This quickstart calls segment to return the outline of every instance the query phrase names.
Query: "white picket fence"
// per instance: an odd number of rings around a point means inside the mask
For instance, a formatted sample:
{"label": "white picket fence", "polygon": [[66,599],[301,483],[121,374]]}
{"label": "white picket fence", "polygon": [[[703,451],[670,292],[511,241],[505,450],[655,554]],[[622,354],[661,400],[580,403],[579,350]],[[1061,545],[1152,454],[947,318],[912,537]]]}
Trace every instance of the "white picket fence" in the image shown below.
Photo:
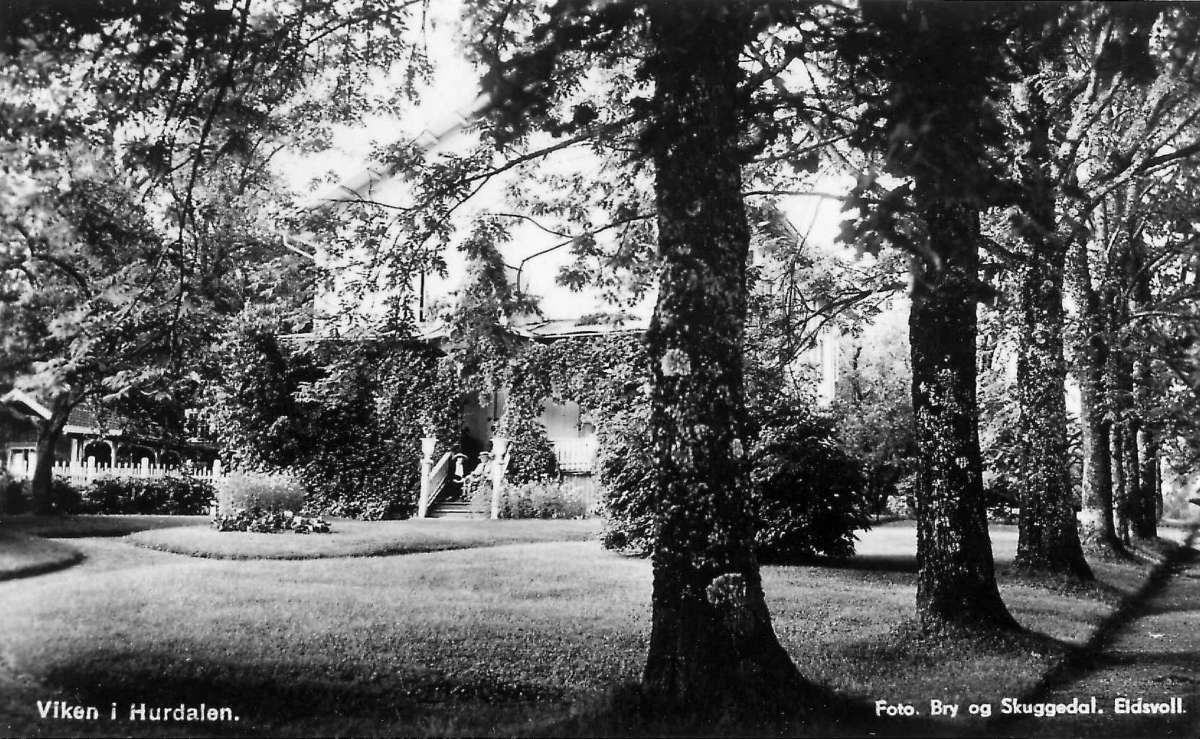
{"label": "white picket fence", "polygon": [[[186,475],[199,479],[215,482],[227,476],[219,461],[214,461],[211,466],[164,466],[151,464],[148,459],[143,459],[141,464],[117,464],[113,465],[57,463],[52,467],[53,475],[69,481],[74,484],[85,484],[94,479],[108,477],[139,478],[157,478]],[[32,477],[33,469],[29,468],[25,472],[25,477]]]}

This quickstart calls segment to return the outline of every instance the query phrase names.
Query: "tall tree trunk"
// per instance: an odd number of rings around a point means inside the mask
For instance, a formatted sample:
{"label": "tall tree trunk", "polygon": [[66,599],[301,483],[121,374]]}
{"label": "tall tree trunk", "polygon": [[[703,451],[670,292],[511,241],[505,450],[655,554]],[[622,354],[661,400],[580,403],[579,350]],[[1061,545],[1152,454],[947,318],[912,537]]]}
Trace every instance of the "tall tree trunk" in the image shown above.
{"label": "tall tree trunk", "polygon": [[[1110,421],[1115,507],[1117,530],[1123,541],[1129,542],[1131,520],[1136,514],[1137,465],[1129,460],[1136,454],[1137,423],[1133,406],[1133,371],[1128,344],[1127,325],[1128,319],[1127,284],[1128,260],[1129,256],[1126,234],[1118,234],[1113,241],[1104,275],[1103,300],[1107,315],[1107,342],[1109,349],[1106,365],[1107,402]],[[1123,216],[1126,212],[1124,200],[1117,199],[1116,211]]]}
{"label": "tall tree trunk", "polygon": [[1138,440],[1140,433],[1140,420],[1131,414],[1123,426],[1122,461],[1125,491],[1125,503],[1128,532],[1130,537],[1142,538],[1139,527],[1140,522],[1144,521],[1145,515],[1143,511],[1144,503],[1139,494],[1141,488],[1140,475],[1141,469]]}
{"label": "tall tree trunk", "polygon": [[922,626],[931,631],[953,623],[971,626],[1012,628],[1016,625],[1001,599],[996,584],[983,495],[976,387],[976,356],[979,242],[979,213],[969,204],[941,201],[925,207],[923,216],[929,231],[929,246],[940,262],[940,268],[930,268],[917,281],[913,292],[909,326],[912,364],[912,387],[918,474],[917,500],[918,566],[917,611]]}
{"label": "tall tree trunk", "polygon": [[1117,535],[1114,514],[1113,479],[1110,445],[1110,426],[1106,408],[1106,364],[1108,352],[1104,317],[1097,292],[1092,284],[1087,244],[1079,241],[1073,255],[1071,275],[1074,299],[1079,311],[1080,335],[1074,351],[1081,402],[1080,416],[1083,460],[1083,471],[1080,528],[1081,543],[1087,551],[1109,558],[1124,556],[1124,549]]}
{"label": "tall tree trunk", "polygon": [[656,196],[661,264],[659,294],[647,340],[652,369],[652,439],[657,472],[655,504],[658,532],[653,558],[652,630],[643,681],[648,692],[666,705],[704,716],[717,714],[764,719],[794,710],[805,683],[776,637],[764,598],[754,547],[754,528],[746,474],[742,363],[749,231],[741,198],[741,164],[738,151],[741,70],[737,61],[748,36],[748,13],[743,5],[676,1],[650,4],[655,123],[648,140],[656,169]]}
{"label": "tall tree trunk", "polygon": [[1139,486],[1137,493],[1139,499],[1138,518],[1131,523],[1134,536],[1150,539],[1158,537],[1157,523],[1161,514],[1158,498],[1158,452],[1156,436],[1151,428],[1145,427],[1139,433],[1137,439],[1139,466],[1138,482]]}
{"label": "tall tree trunk", "polygon": [[1017,368],[1017,389],[1019,409],[1017,436],[1022,477],[1018,548],[1015,564],[1026,571],[1091,579],[1093,575],[1082,552],[1072,500],[1065,400],[1064,319],[1062,296],[1065,277],[1066,247],[1056,233],[1055,192],[1051,183],[1050,118],[1037,85],[1023,85],[1027,143],[1022,169],[1025,191],[1025,225],[1021,233],[1028,247],[1025,261],[1019,271],[1019,348]]}
{"label": "tall tree trunk", "polygon": [[1129,526],[1127,497],[1128,493],[1125,460],[1126,455],[1125,448],[1126,426],[1121,423],[1112,423],[1109,428],[1110,450],[1110,465],[1112,476],[1115,530],[1119,539],[1124,543],[1129,543]]}
{"label": "tall tree trunk", "polygon": [[45,515],[54,512],[57,502],[53,495],[53,468],[55,452],[73,405],[65,394],[55,398],[51,404],[51,417],[38,423],[38,437],[36,447],[37,457],[33,476],[30,483],[31,509],[34,514]]}
{"label": "tall tree trunk", "polygon": [[[1156,474],[1158,440],[1153,418],[1154,395],[1152,361],[1146,350],[1145,338],[1131,326],[1130,352],[1134,354],[1132,375],[1133,389],[1132,405],[1139,425],[1135,440],[1138,462],[1136,489],[1131,491],[1136,501],[1131,516],[1131,532],[1137,538],[1156,539],[1158,514]],[[1130,272],[1132,307],[1134,312],[1139,314],[1150,309],[1152,295],[1149,272],[1147,266],[1145,241],[1139,229],[1130,239]]]}

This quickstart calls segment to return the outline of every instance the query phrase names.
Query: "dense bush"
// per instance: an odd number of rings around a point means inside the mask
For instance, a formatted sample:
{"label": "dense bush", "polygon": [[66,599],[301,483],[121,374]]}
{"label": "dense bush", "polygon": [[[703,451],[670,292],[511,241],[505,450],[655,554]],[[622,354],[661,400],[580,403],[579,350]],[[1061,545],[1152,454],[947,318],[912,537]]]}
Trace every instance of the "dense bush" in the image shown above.
{"label": "dense bush", "polygon": [[305,496],[303,488],[293,475],[284,473],[231,472],[216,485],[216,499],[219,513],[224,515],[240,510],[258,509],[273,513],[286,511],[299,512],[305,508]]}
{"label": "dense bush", "polygon": [[520,408],[515,403],[509,405],[505,415],[505,420],[500,432],[508,435],[510,440],[508,465],[506,469],[506,479],[518,484],[526,483],[557,476],[559,471],[556,454],[543,426],[538,417],[520,414]]}
{"label": "dense bush", "polygon": [[760,556],[765,561],[797,561],[819,555],[842,557],[853,555],[854,531],[869,525],[871,505],[865,494],[866,483],[861,464],[837,445],[833,420],[814,415],[798,405],[780,405],[760,414],[758,434],[751,448],[751,480],[759,522],[756,538]]}
{"label": "dense bush", "polygon": [[528,519],[532,518],[551,519],[585,518],[587,514],[587,503],[578,493],[566,488],[558,481],[550,478],[522,483],[505,484],[501,492],[499,518],[520,519]]}
{"label": "dense bush", "polygon": [[614,415],[601,429],[599,435],[598,473],[605,492],[602,507],[605,522],[601,540],[605,547],[636,554],[648,554],[654,539],[654,520],[649,508],[650,500],[654,485],[654,470],[650,452],[649,415],[646,403],[636,403]]}
{"label": "dense bush", "polygon": [[226,514],[219,514],[213,518],[213,527],[219,531],[242,531],[258,533],[330,533],[329,524],[321,518],[298,515],[289,510],[279,511],[269,511],[257,507]]}
{"label": "dense bush", "polygon": [[21,514],[27,510],[28,502],[25,496],[24,487],[21,480],[16,479],[4,470],[0,470],[0,513],[11,515]]}
{"label": "dense bush", "polygon": [[[869,504],[864,494],[864,480],[860,464],[836,445],[832,420],[815,416],[795,404],[757,413],[756,437],[751,446],[750,492],[758,522],[757,542],[760,556],[767,561],[792,561],[818,555],[847,556],[853,553],[853,532],[869,523]],[[632,553],[648,554],[654,538],[654,522],[650,507],[655,474],[650,453],[648,413],[642,404],[618,414],[602,431],[599,471],[606,490],[604,546]]]}
{"label": "dense bush", "polygon": [[77,501],[63,508],[69,512],[108,514],[145,514],[196,515],[208,513],[215,499],[215,490],[212,482],[185,475],[153,478],[123,477],[101,477],[92,481],[79,492]]}

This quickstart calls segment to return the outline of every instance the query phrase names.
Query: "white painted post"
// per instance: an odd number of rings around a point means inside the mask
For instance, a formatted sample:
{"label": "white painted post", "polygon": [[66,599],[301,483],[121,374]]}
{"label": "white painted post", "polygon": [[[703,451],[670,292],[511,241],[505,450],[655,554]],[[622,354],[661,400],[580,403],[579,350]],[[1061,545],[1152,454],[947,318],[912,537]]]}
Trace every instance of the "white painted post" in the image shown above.
{"label": "white painted post", "polygon": [[500,508],[500,495],[503,483],[504,463],[507,455],[509,439],[494,436],[492,440],[494,457],[492,465],[492,490],[491,519],[498,519]]}
{"label": "white painted post", "polygon": [[427,514],[431,492],[431,475],[433,464],[432,456],[436,446],[436,437],[423,437],[421,441],[420,480],[420,488],[418,504],[417,518],[425,518]]}
{"label": "white painted post", "polygon": [[142,457],[140,461],[140,468],[139,472],[141,477],[146,478],[150,477],[150,461],[148,457]]}
{"label": "white painted post", "polygon": [[214,459],[212,465],[211,471],[214,482],[221,476],[222,472],[222,465],[220,459]]}

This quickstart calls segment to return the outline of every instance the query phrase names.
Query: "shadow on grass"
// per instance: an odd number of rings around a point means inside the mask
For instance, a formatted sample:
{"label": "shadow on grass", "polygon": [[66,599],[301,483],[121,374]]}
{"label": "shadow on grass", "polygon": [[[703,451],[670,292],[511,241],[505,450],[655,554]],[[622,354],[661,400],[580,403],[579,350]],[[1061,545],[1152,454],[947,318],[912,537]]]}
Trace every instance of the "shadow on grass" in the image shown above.
{"label": "shadow on grass", "polygon": [[803,695],[786,715],[770,720],[750,722],[708,717],[700,721],[694,713],[665,710],[648,702],[638,684],[628,684],[612,691],[601,700],[592,702],[574,710],[569,717],[544,724],[525,734],[540,737],[572,737],[783,736],[806,737],[950,737],[959,735],[962,728],[926,717],[892,719],[876,716],[874,706],[865,701],[844,696],[819,685],[808,684]]}
{"label": "shadow on grass", "polygon": [[147,530],[206,524],[210,519],[206,516],[133,514],[123,515],[56,515],[42,516],[24,515],[5,517],[2,528],[30,536],[49,538],[120,537]]}
{"label": "shadow on grass", "polygon": [[[1192,527],[1184,543],[1167,549],[1164,557],[1155,567],[1140,588],[1134,593],[1124,598],[1119,604],[1099,625],[1085,644],[1068,652],[1066,657],[1054,668],[1047,672],[1035,686],[1019,699],[1023,702],[1034,703],[1042,701],[1049,697],[1055,689],[1076,681],[1105,664],[1108,657],[1105,652],[1119,632],[1133,621],[1146,613],[1149,601],[1163,592],[1171,578],[1180,573],[1183,567],[1200,556],[1191,546],[1196,537],[1198,527]],[[1000,716],[990,722],[989,727],[996,730],[1002,730],[1011,726],[1019,717]],[[1160,724],[1159,731],[1165,728]],[[1152,655],[1143,655],[1152,659]]]}
{"label": "shadow on grass", "polygon": [[[130,657],[117,653],[93,652],[72,663],[58,665],[42,676],[39,682],[57,692],[45,697],[101,707],[103,725],[113,733],[155,734],[155,722],[129,721],[130,705],[146,704],[147,708],[188,706],[229,707],[238,719],[237,723],[187,722],[160,722],[188,732],[223,735],[286,732],[308,734],[328,733],[324,727],[341,726],[337,733],[352,735],[357,733],[412,734],[428,732],[428,726],[442,725],[452,733],[478,734],[490,728],[493,721],[528,713],[530,706],[541,706],[545,712],[562,714],[567,704],[562,689],[544,684],[508,682],[489,678],[448,676],[435,673],[360,674],[348,668],[313,670],[312,666],[183,660],[160,654],[152,661],[139,654],[138,662],[153,663],[159,670],[145,664],[133,668],[123,663]],[[58,734],[71,729],[71,722],[42,726]],[[109,706],[117,704],[118,721],[109,721]]]}
{"label": "shadow on grass", "polygon": [[71,555],[55,561],[39,563],[19,568],[0,571],[0,582],[33,577],[52,573],[72,567],[82,562],[86,557],[78,551]]}
{"label": "shadow on grass", "polygon": [[61,543],[23,535],[7,530],[0,530],[0,582],[31,577],[50,573],[76,565],[84,560],[84,554],[72,546]]}
{"label": "shadow on grass", "polygon": [[[1132,594],[1113,584],[1098,579],[1083,581],[1071,577],[1034,574],[1010,564],[996,567],[997,579],[1000,585],[1029,587],[1047,591],[1060,595],[1077,596],[1095,599],[1116,606]],[[1135,563],[1138,561],[1130,558],[1129,563]]]}

